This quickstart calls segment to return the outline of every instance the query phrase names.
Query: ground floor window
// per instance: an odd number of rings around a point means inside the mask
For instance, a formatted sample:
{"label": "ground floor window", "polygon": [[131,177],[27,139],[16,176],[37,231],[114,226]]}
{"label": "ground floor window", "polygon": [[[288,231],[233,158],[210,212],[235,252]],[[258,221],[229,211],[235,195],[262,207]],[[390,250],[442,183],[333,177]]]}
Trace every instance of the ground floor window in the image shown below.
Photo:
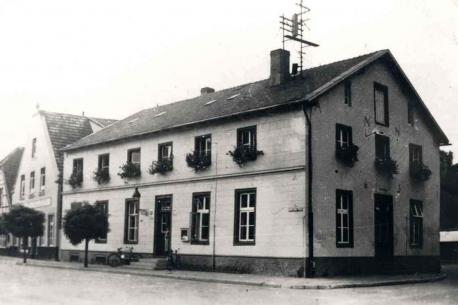
{"label": "ground floor window", "polygon": [[0,247],[6,247],[7,245],[7,241],[8,235],[6,234],[1,234],[0,237]]}
{"label": "ground floor window", "polygon": [[54,215],[53,214],[49,214],[48,216],[47,223],[47,234],[48,246],[54,246],[55,243],[54,238],[55,219]]}
{"label": "ground floor window", "polygon": [[208,244],[209,240],[209,231],[210,209],[210,193],[194,193],[193,197],[192,209],[191,238],[192,236],[191,243],[197,243]]}
{"label": "ground floor window", "polygon": [[421,248],[423,241],[423,206],[421,201],[417,200],[410,200],[410,246],[413,248]]}
{"label": "ground floor window", "polygon": [[336,247],[353,247],[353,195],[352,191],[344,190],[336,190]]}
{"label": "ground floor window", "polygon": [[[108,216],[108,201],[96,201],[95,206],[101,210],[104,214]],[[98,243],[106,243],[107,241],[107,234],[103,235],[105,236],[96,239],[95,242]]]}
{"label": "ground floor window", "polygon": [[255,242],[256,201],[256,189],[248,189],[244,190],[236,190],[235,195],[235,221],[234,244],[254,244]]}
{"label": "ground floor window", "polygon": [[138,243],[138,235],[139,213],[139,201],[135,199],[126,201],[125,218],[125,222],[124,239],[125,243],[130,244],[134,244]]}

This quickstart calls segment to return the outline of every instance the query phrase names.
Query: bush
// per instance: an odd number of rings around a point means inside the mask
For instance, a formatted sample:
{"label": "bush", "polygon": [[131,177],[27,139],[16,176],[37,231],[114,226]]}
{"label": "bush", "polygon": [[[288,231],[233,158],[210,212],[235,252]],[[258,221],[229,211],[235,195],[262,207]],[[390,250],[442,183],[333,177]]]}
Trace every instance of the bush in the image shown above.
{"label": "bush", "polygon": [[152,175],[156,174],[157,173],[161,174],[165,174],[165,173],[173,170],[173,157],[170,157],[170,159],[164,159],[156,161],[153,161],[149,169],[149,173]]}
{"label": "bush", "polygon": [[135,178],[139,177],[141,174],[140,166],[131,162],[128,162],[120,166],[121,172],[118,173],[119,176],[124,179]]}
{"label": "bush", "polygon": [[82,181],[83,181],[83,177],[82,172],[77,171],[79,172],[74,171],[71,175],[67,182],[73,188],[81,187]]}
{"label": "bush", "polygon": [[359,147],[353,144],[349,144],[351,145],[347,146],[336,149],[336,159],[342,162],[342,163],[351,167],[354,165],[354,162],[358,161],[357,157],[357,153],[359,149]]}
{"label": "bush", "polygon": [[229,151],[228,154],[232,157],[234,162],[238,164],[239,166],[243,166],[246,162],[251,161],[255,161],[259,155],[264,155],[263,151],[258,151],[255,147],[243,145],[238,145],[240,146],[235,147],[234,151]]}
{"label": "bush", "polygon": [[376,158],[375,163],[375,165],[376,169],[385,174],[391,177],[395,174],[398,174],[398,165],[396,161],[390,158]]}
{"label": "bush", "polygon": [[410,174],[412,178],[418,181],[422,182],[428,180],[432,173],[430,169],[427,166],[420,162],[415,162],[410,165]]}
{"label": "bush", "polygon": [[108,182],[110,179],[109,170],[106,168],[99,168],[95,171],[94,172],[94,180],[95,180],[100,184]]}
{"label": "bush", "polygon": [[211,155],[206,154],[198,151],[193,151],[192,153],[188,153],[186,156],[186,160],[188,167],[194,168],[195,172],[202,171],[200,170],[204,170],[209,167],[210,167],[211,163]]}

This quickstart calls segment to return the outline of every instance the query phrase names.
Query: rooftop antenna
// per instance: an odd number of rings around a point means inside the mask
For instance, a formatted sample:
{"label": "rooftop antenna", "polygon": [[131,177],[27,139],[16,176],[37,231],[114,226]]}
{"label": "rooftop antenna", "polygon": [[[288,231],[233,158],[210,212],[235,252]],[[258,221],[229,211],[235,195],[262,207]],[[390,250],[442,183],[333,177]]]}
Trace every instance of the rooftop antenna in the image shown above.
{"label": "rooftop antenna", "polygon": [[280,16],[280,28],[282,31],[282,48],[285,49],[285,42],[292,41],[299,42],[300,46],[299,57],[300,57],[299,72],[301,76],[304,67],[303,62],[303,57],[305,53],[304,49],[311,46],[314,47],[318,47],[319,45],[315,43],[308,41],[303,38],[304,34],[304,27],[310,30],[306,23],[309,19],[304,16],[312,10],[303,4],[303,0],[300,0],[300,2],[295,4],[299,7],[299,13],[294,13],[290,19],[284,16],[285,15]]}

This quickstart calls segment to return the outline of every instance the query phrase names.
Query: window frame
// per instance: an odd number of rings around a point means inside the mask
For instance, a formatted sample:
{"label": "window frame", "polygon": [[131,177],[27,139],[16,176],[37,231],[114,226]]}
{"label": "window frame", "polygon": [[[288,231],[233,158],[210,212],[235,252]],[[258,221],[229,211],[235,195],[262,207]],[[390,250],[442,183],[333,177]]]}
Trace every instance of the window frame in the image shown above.
{"label": "window frame", "polygon": [[346,80],[344,83],[344,104],[351,108],[352,105],[352,81],[350,80]]}
{"label": "window frame", "polygon": [[36,150],[37,146],[37,139],[36,137],[32,139],[31,155],[32,158],[35,158],[36,156],[37,148]]}
{"label": "window frame", "polygon": [[[388,87],[379,83],[375,82],[374,83],[374,119],[376,124],[388,127],[389,125],[389,106],[388,91]],[[384,121],[379,121],[377,115],[377,104],[376,95],[377,91],[379,91],[383,92],[384,98],[383,104],[384,114]]]}
{"label": "window frame", "polygon": [[[161,162],[166,160],[171,161],[173,160],[173,142],[171,141],[167,142],[161,143],[158,144],[158,161]],[[162,149],[165,147],[170,147],[170,151],[169,156],[165,157],[163,156],[162,151]]]}
{"label": "window frame", "polygon": [[[56,223],[55,222],[55,215],[53,214],[48,214],[47,217],[47,245],[48,247],[55,246],[55,238],[54,231]],[[49,220],[52,219],[52,222]]]}
{"label": "window frame", "polygon": [[[354,248],[354,234],[353,211],[353,191],[349,190],[336,189],[336,224],[335,222],[336,232],[335,239],[337,248]],[[338,203],[342,203],[341,199],[345,197],[347,198],[347,209],[343,209]],[[343,240],[345,227],[348,231],[348,241]],[[343,215],[347,215],[347,226],[344,226],[344,220]],[[341,210],[346,210],[346,213],[340,213]]]}
{"label": "window frame", "polygon": [[[424,216],[423,207],[423,202],[420,200],[410,199],[409,210],[409,247],[414,248],[421,249],[423,246],[423,220]],[[416,233],[420,235],[416,236]],[[417,239],[418,236],[418,241]]]}
{"label": "window frame", "polygon": [[[337,151],[342,149],[345,147],[349,147],[353,144],[352,139],[352,127],[338,123],[336,123],[336,139],[335,143]],[[347,142],[342,141],[344,140],[343,137],[345,131],[347,134]],[[345,143],[347,143],[347,146],[342,145]],[[342,134],[342,140],[340,136],[340,135]]]}
{"label": "window frame", "polygon": [[30,173],[29,188],[29,194],[31,195],[35,194],[35,171],[31,171]]}
{"label": "window frame", "polygon": [[[247,188],[245,189],[236,189],[234,193],[235,193],[235,198],[234,221],[234,239],[233,243],[236,247],[236,245],[256,245],[256,217],[257,195],[257,188]],[[241,202],[241,194],[250,194],[254,195],[254,207],[247,206],[246,212],[252,212],[249,210],[253,209],[252,213],[254,214],[253,219],[253,239],[249,239],[243,240],[240,239],[241,227],[240,223],[241,207],[240,208]],[[247,216],[247,223],[246,227],[248,228],[245,235],[249,237],[249,226],[251,226],[249,219],[249,213]]]}
{"label": "window frame", "polygon": [[25,176],[26,175],[22,174],[20,180],[20,190],[19,195],[20,199],[24,199],[25,197]]}
{"label": "window frame", "polygon": [[81,182],[83,181],[84,177],[83,173],[84,169],[84,159],[82,158],[77,158],[73,159],[73,169],[72,173],[81,175]]}
{"label": "window frame", "polygon": [[[249,126],[237,129],[237,145],[238,147],[243,145],[248,147],[251,149],[256,150],[257,148],[257,127],[258,126],[254,125],[253,126]],[[248,131],[251,135],[250,143],[248,145],[243,143],[242,144],[243,137],[243,133]]]}
{"label": "window frame", "polygon": [[[375,156],[376,158],[386,160],[391,158],[390,138],[389,137],[384,135],[376,134],[374,138],[375,146]],[[383,147],[383,156],[380,155],[380,150],[379,152],[380,147],[378,143],[380,142],[378,141],[382,141]]]}
{"label": "window frame", "polygon": [[44,191],[44,190],[46,186],[46,167],[42,167],[40,170],[40,192]]}
{"label": "window frame", "polygon": [[[207,157],[211,160],[212,148],[212,138],[211,134],[204,134],[206,135],[196,136],[194,142],[194,150],[198,153],[199,157],[203,155]],[[201,147],[202,141],[203,143],[204,148],[202,151]],[[208,149],[207,145],[208,143],[209,147]],[[209,140],[209,142],[206,141]]]}
{"label": "window frame", "polygon": [[[131,199],[126,199],[125,206],[125,214],[124,235],[124,244],[138,244],[139,236],[139,222],[140,218],[139,215],[140,207],[140,203],[138,199],[134,199],[130,198]],[[133,228],[135,231],[134,230],[135,239],[130,241],[129,236],[129,230]],[[136,221],[136,226],[132,227],[130,225],[130,217],[135,217]],[[134,204],[134,210],[136,209],[137,213],[130,214],[129,204]]]}
{"label": "window frame", "polygon": [[[98,155],[98,169],[101,170],[107,169],[107,170],[109,174],[110,160],[110,155],[109,153],[106,153]],[[107,164],[105,165],[103,164],[104,158],[106,158]]]}
{"label": "window frame", "polygon": [[[420,163],[418,164],[423,164],[423,159],[422,146],[417,144],[409,143],[409,166],[411,170],[412,168],[412,166],[415,161],[417,161]],[[416,160],[416,154],[418,154],[418,160]]]}
{"label": "window frame", "polygon": [[[98,208],[102,207],[103,210],[107,216],[108,218],[109,212],[109,201],[107,200],[97,200],[94,205],[95,205],[96,208]],[[93,241],[96,243],[102,244],[106,244],[107,243],[108,231],[105,237],[106,238],[97,238]]]}
{"label": "window frame", "polygon": [[[129,149],[127,151],[127,162],[137,165],[139,167],[140,167],[141,161],[141,148],[139,147],[135,148]],[[132,154],[136,152],[140,153],[139,154],[139,161],[137,162],[133,162],[132,159]]]}
{"label": "window frame", "polygon": [[[198,192],[192,194],[191,226],[190,227],[191,231],[190,236],[190,240],[191,244],[204,245],[208,245],[210,240],[211,216],[211,192]],[[202,239],[202,215],[207,213],[208,217],[208,234],[207,239]],[[200,197],[205,198],[206,202],[207,209],[198,209],[196,199]],[[195,215],[201,216],[198,219],[199,226],[195,227],[194,216]],[[197,239],[194,236],[195,230],[199,227],[199,233]],[[201,211],[206,211],[204,212],[198,212]]]}

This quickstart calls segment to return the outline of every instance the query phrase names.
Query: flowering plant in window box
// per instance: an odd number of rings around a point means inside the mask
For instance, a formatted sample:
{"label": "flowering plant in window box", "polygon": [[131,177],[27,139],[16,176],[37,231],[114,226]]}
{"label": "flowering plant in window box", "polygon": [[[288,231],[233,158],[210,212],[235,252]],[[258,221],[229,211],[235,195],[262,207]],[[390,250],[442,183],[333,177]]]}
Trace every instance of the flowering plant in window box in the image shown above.
{"label": "flowering plant in window box", "polygon": [[376,158],[375,161],[375,165],[376,169],[392,177],[392,175],[397,174],[398,174],[398,166],[397,162],[389,157],[385,158]]}
{"label": "flowering plant in window box", "polygon": [[153,161],[149,169],[149,173],[152,175],[156,174],[157,173],[161,174],[165,174],[165,173],[173,170],[173,157],[169,157],[171,158],[167,158],[161,159],[157,161]]}
{"label": "flowering plant in window box", "polygon": [[234,151],[229,151],[228,154],[232,157],[234,162],[238,164],[240,166],[244,165],[246,162],[251,161],[255,161],[259,155],[264,155],[263,151],[258,151],[255,146],[240,145],[236,147],[235,147]]}
{"label": "flowering plant in window box", "polygon": [[210,167],[211,163],[211,156],[208,154],[197,151],[193,151],[193,152],[187,154],[186,156],[186,160],[188,167],[194,168],[195,172],[202,171],[200,170],[204,170],[209,167]]}
{"label": "flowering plant in window box", "polygon": [[81,187],[82,181],[83,181],[83,177],[82,172],[78,171],[73,171],[70,177],[67,181],[68,184],[73,188]]}
{"label": "flowering plant in window box", "polygon": [[94,176],[94,180],[95,180],[100,184],[108,182],[110,179],[109,171],[108,168],[99,168],[93,172]]}
{"label": "flowering plant in window box", "polygon": [[336,151],[336,159],[342,162],[342,163],[351,167],[354,165],[354,162],[358,161],[357,154],[359,148],[357,145],[351,144],[350,145],[342,147],[337,148]]}
{"label": "flowering plant in window box", "polygon": [[118,174],[120,177],[124,179],[135,178],[139,177],[141,174],[141,172],[139,164],[137,164],[130,162],[126,162],[126,163],[119,167],[121,171]]}
{"label": "flowering plant in window box", "polygon": [[425,165],[421,162],[417,161],[410,163],[410,176],[416,180],[422,182],[428,180],[430,176],[432,173],[428,166]]}

